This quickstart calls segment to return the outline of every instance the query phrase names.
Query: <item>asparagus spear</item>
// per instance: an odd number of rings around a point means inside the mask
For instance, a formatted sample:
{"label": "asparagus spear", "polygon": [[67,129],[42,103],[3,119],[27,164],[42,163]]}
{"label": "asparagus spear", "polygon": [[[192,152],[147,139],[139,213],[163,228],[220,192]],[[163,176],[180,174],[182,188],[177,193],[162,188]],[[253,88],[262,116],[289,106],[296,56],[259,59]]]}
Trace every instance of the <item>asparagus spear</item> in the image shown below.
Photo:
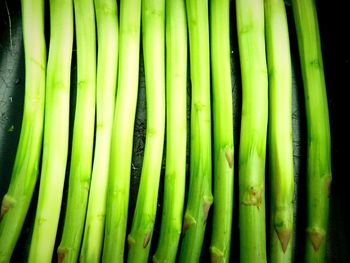
{"label": "asparagus spear", "polygon": [[307,262],[325,262],[327,228],[328,224],[329,200],[330,187],[332,178],[331,165],[331,155],[330,130],[326,87],[324,75],[321,47],[316,8],[314,0],[293,0],[292,3],[296,28],[304,87],[306,110],[308,142],[307,177],[307,237],[305,258]]}
{"label": "asparagus spear", "polygon": [[142,0],[142,30],[146,85],[147,118],[146,141],[141,179],[131,231],[128,237],[129,248],[128,259],[129,262],[147,262],[153,230],[156,212],[159,182],[162,158],[164,137],[165,121],[165,44],[165,0]]}
{"label": "asparagus spear", "polygon": [[29,206],[37,179],[39,162],[41,153],[43,128],[44,111],[45,91],[46,55],[46,48],[44,32],[44,0],[22,0],[21,4],[25,59],[25,96],[23,118],[21,132],[10,184],[8,191],[3,198],[0,217],[0,262],[9,262],[18,238],[20,234]]}
{"label": "asparagus spear", "polygon": [[139,67],[140,33],[141,7],[141,0],[122,0],[120,3],[120,31],[119,58],[118,87],[113,127],[110,162],[110,171],[107,201],[106,222],[103,255],[103,262],[123,262],[124,254],[124,248],[126,231],[128,214],[129,190],[130,184],[130,173],[133,139],[134,123],[137,98]]}
{"label": "asparagus spear", "polygon": [[101,257],[104,229],[108,178],[109,170],[110,148],[114,109],[116,88],[118,56],[118,31],[117,2],[114,0],[94,0],[97,25],[97,33],[98,45],[96,97],[97,104],[96,135],[96,140],[91,181],[86,219],[82,246],[80,256],[80,261],[85,262],[99,262]]}
{"label": "asparagus spear", "polygon": [[51,0],[50,3],[50,40],[49,55],[47,67],[44,133],[44,139],[43,158],[38,203],[34,227],[29,256],[29,262],[51,262],[55,241],[60,212],[64,182],[66,170],[66,164],[68,152],[69,112],[70,79],[73,37],[73,4],[72,0]]}
{"label": "asparagus spear", "polygon": [[213,226],[210,250],[212,262],[229,262],[232,220],[233,200],[233,181],[234,177],[233,164],[234,145],[233,138],[233,119],[231,77],[230,54],[229,9],[230,0],[210,0],[211,44],[211,64],[213,84],[214,148],[214,201]]}
{"label": "asparagus spear", "polygon": [[187,0],[186,2],[189,33],[191,78],[192,84],[191,129],[191,140],[190,181],[188,199],[183,226],[184,236],[181,247],[180,258],[180,262],[198,262],[200,257],[208,213],[213,200],[211,189],[211,128],[210,95],[210,79],[209,36],[208,13],[208,2],[201,0]]}
{"label": "asparagus spear", "polygon": [[292,132],[292,73],[287,20],[285,6],[283,0],[265,0],[266,39],[269,77],[269,126],[268,130],[269,142],[269,154],[271,186],[271,222],[270,245],[270,262],[292,262],[293,209],[294,195],[293,151]]}
{"label": "asparagus spear", "polygon": [[72,153],[69,182],[68,195],[68,200],[62,239],[58,251],[58,257],[59,261],[70,262],[76,262],[78,258],[84,226],[90,181],[92,161],[92,156],[94,137],[95,111],[96,73],[96,47],[95,24],[95,17],[93,0],[74,0],[77,52],[77,66],[78,74],[77,93],[73,139]]}
{"label": "asparagus spear", "polygon": [[187,63],[187,27],[185,2],[181,0],[166,0],[166,100],[167,104],[166,161],[165,182],[163,212],[160,235],[156,252],[153,258],[153,262],[175,262],[182,225],[185,188],[186,164],[186,138],[187,134],[186,119],[186,105]]}
{"label": "asparagus spear", "polygon": [[240,257],[242,262],[266,262],[265,206],[265,163],[266,141],[268,110],[268,79],[266,63],[265,46],[264,15],[264,0],[236,0],[237,25],[242,81],[242,111],[240,145],[239,156],[239,216],[240,238]]}

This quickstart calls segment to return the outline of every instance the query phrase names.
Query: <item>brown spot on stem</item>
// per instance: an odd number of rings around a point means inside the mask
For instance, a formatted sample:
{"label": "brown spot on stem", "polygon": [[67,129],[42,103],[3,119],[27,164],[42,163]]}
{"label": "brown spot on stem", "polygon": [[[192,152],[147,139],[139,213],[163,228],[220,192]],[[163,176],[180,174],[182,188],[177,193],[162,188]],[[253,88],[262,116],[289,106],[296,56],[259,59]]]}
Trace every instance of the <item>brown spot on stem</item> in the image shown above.
{"label": "brown spot on stem", "polygon": [[1,218],[9,211],[12,206],[13,208],[14,203],[15,203],[14,199],[10,197],[7,195],[5,195],[3,199],[1,208],[0,217]]}
{"label": "brown spot on stem", "polygon": [[308,233],[309,238],[315,251],[317,252],[321,246],[325,238],[325,231],[324,231],[320,229],[312,229],[307,231]]}
{"label": "brown spot on stem", "polygon": [[226,148],[225,152],[225,156],[230,168],[232,168],[233,167],[234,157],[233,149],[231,148]]}
{"label": "brown spot on stem", "polygon": [[61,248],[59,247],[57,251],[58,261],[58,263],[64,262],[63,261],[65,257],[68,253],[68,249],[66,248]]}
{"label": "brown spot on stem", "polygon": [[261,205],[262,199],[262,190],[255,187],[251,187],[245,192],[244,196],[243,201],[242,203],[245,205],[250,206],[255,206],[259,209]]}
{"label": "brown spot on stem", "polygon": [[127,239],[128,243],[128,249],[130,250],[133,246],[135,243],[135,239],[129,234]]}
{"label": "brown spot on stem", "polygon": [[223,258],[224,254],[221,250],[216,247],[212,246],[211,245],[210,250],[211,262],[214,263],[221,262]]}
{"label": "brown spot on stem", "polygon": [[211,198],[204,198],[203,205],[204,218],[204,222],[206,223],[208,216],[210,208],[212,204],[212,200],[209,199]]}
{"label": "brown spot on stem", "polygon": [[143,248],[146,248],[149,243],[151,239],[151,232],[147,232],[149,233],[146,233],[143,244]]}
{"label": "brown spot on stem", "polygon": [[190,227],[194,224],[196,223],[195,219],[190,215],[186,212],[184,219],[183,228],[183,234],[185,234]]}
{"label": "brown spot on stem", "polygon": [[285,253],[287,249],[289,242],[289,241],[291,237],[291,231],[287,229],[283,229],[275,227],[275,230],[277,234],[278,238],[280,241],[283,252]]}

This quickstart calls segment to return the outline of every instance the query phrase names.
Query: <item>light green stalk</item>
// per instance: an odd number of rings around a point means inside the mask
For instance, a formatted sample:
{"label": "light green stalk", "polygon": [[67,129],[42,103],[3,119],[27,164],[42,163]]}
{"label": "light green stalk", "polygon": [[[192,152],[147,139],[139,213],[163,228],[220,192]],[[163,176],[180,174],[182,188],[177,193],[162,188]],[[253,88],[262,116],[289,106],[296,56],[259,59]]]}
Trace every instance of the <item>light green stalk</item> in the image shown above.
{"label": "light green stalk", "polygon": [[265,0],[266,39],[269,77],[269,125],[268,129],[269,141],[269,152],[271,196],[271,221],[270,244],[270,262],[292,262],[292,257],[293,214],[294,192],[293,154],[292,123],[292,77],[291,60],[289,43],[288,28],[285,5],[283,0]]}
{"label": "light green stalk", "polygon": [[117,99],[116,100],[111,149],[107,203],[106,220],[103,254],[103,262],[123,262],[124,256],[124,248],[128,215],[128,211],[130,180],[131,161],[132,153],[134,125],[137,99],[139,71],[140,31],[141,9],[141,0],[122,0],[120,3],[120,12],[119,63]]}
{"label": "light green stalk", "polygon": [[23,118],[21,132],[10,184],[8,191],[3,198],[0,217],[0,263],[9,262],[23,225],[29,206],[37,179],[39,163],[41,153],[43,129],[45,90],[46,56],[46,48],[44,32],[44,0],[22,0],[22,19],[25,60],[25,96]]}
{"label": "light green stalk", "polygon": [[186,149],[187,123],[186,106],[187,92],[186,88],[187,80],[187,27],[185,2],[181,0],[166,0],[166,99],[167,105],[166,160],[163,212],[160,235],[157,249],[153,259],[154,262],[175,262],[182,225],[184,201],[186,172]]}
{"label": "light green stalk", "polygon": [[264,0],[237,0],[236,3],[238,38],[242,80],[242,111],[240,145],[239,156],[239,216],[240,238],[240,258],[242,262],[255,263],[266,262],[265,190],[265,164],[268,109],[268,78],[266,62],[265,47],[264,8]]}
{"label": "light green stalk", "polygon": [[315,2],[314,0],[293,0],[292,3],[298,41],[302,75],[303,79],[306,109],[307,129],[308,138],[307,181],[307,236],[305,258],[305,262],[325,262],[329,206],[329,196],[332,177],[331,166],[331,152],[330,129],[327,98],[320,39]]}
{"label": "light green stalk", "polygon": [[229,14],[230,8],[230,0],[210,0],[211,51],[211,63],[213,90],[213,111],[214,133],[214,205],[212,238],[210,247],[211,259],[212,262],[229,262],[232,221],[233,203],[233,192],[234,172],[233,168],[234,158],[233,125],[232,85],[231,76],[230,53],[230,27],[229,29],[230,18]]}
{"label": "light green stalk", "polygon": [[28,262],[51,262],[55,241],[60,212],[66,169],[68,150],[69,120],[70,79],[73,38],[73,4],[72,0],[50,0],[50,40],[49,55],[47,69],[45,111],[44,136],[44,141],[43,156],[38,203]]}
{"label": "light green stalk", "polygon": [[95,22],[95,16],[93,0],[74,0],[75,19],[77,50],[77,69],[78,73],[77,86],[77,93],[73,139],[72,153],[69,182],[67,207],[62,239],[57,252],[59,262],[76,262],[78,258],[81,244],[86,212],[90,182],[92,161],[92,155],[94,139],[95,111],[96,73],[96,45]]}
{"label": "light green stalk", "polygon": [[191,113],[191,140],[190,181],[187,205],[183,224],[184,237],[182,243],[180,254],[180,262],[198,262],[200,258],[201,250],[205,232],[206,222],[210,207],[213,201],[211,190],[211,175],[212,171],[211,158],[211,121],[210,98],[210,65],[209,42],[208,2],[201,0],[187,0],[186,2],[189,33],[191,77],[192,84]]}
{"label": "light green stalk", "polygon": [[165,123],[165,20],[165,0],[142,0],[142,31],[146,86],[147,118],[146,140],[141,179],[131,231],[128,237],[129,249],[128,258],[128,262],[147,262],[152,237],[155,218],[156,214],[158,191],[163,150]]}
{"label": "light green stalk", "polygon": [[98,45],[96,97],[97,104],[96,137],[92,176],[91,179],[91,186],[89,194],[88,206],[85,224],[84,234],[80,257],[80,262],[100,262],[102,247],[104,230],[108,180],[109,170],[110,149],[114,110],[116,89],[118,57],[118,28],[117,5],[115,0],[94,0],[97,26],[97,35]]}

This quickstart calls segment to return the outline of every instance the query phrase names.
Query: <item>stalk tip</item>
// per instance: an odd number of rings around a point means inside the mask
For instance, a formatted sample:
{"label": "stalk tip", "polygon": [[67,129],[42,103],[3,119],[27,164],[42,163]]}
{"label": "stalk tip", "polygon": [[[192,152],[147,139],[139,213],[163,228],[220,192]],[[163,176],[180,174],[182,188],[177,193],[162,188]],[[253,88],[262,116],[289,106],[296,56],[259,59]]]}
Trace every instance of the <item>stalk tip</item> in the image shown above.
{"label": "stalk tip", "polygon": [[322,244],[325,238],[325,232],[323,229],[317,228],[314,228],[307,230],[308,235],[313,247],[316,253],[318,251]]}

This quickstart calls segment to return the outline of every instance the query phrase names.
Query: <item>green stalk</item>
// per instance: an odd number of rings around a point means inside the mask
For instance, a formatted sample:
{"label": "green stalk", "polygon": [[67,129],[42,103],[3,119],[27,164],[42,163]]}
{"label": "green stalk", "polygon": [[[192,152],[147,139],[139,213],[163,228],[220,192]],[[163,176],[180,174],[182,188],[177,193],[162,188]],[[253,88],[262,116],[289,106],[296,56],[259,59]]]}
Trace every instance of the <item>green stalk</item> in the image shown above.
{"label": "green stalk", "polygon": [[315,1],[313,0],[293,0],[292,3],[298,41],[305,98],[308,141],[307,178],[307,237],[305,259],[306,262],[325,262],[329,206],[329,201],[330,187],[332,178],[331,165],[331,152],[330,129],[327,98],[320,39]]}
{"label": "green stalk", "polygon": [[28,262],[51,262],[55,241],[60,212],[66,169],[66,165],[68,152],[69,118],[70,79],[73,37],[73,4],[72,0],[50,0],[50,30],[51,34],[50,39],[49,55],[47,69],[45,111],[44,136],[44,141],[43,156],[38,203]]}
{"label": "green stalk", "polygon": [[73,139],[72,153],[69,182],[68,195],[68,200],[62,239],[57,251],[59,262],[76,262],[78,258],[83,231],[87,205],[90,182],[94,136],[95,112],[96,72],[96,50],[95,17],[93,0],[74,0],[77,52],[77,68],[78,72],[77,87],[77,93]]}
{"label": "green stalk", "polygon": [[140,31],[141,9],[141,0],[122,0],[120,3],[120,18],[119,57],[118,87],[113,126],[113,130],[111,146],[110,167],[108,189],[105,233],[103,253],[103,262],[123,262],[124,256],[124,250],[128,213],[131,162],[133,142],[134,123],[136,110],[139,74]]}
{"label": "green stalk", "polygon": [[213,201],[213,197],[211,191],[211,175],[212,171],[211,162],[211,121],[210,98],[210,70],[209,37],[208,10],[208,2],[201,0],[187,0],[186,2],[189,33],[191,78],[192,84],[191,129],[191,138],[190,181],[188,199],[183,226],[184,237],[182,243],[180,255],[180,262],[198,262],[200,258],[201,250],[205,232],[206,222],[210,207]]}
{"label": "green stalk", "polygon": [[165,0],[142,0],[142,30],[146,85],[147,119],[146,140],[141,179],[131,231],[128,237],[129,249],[128,258],[128,262],[147,262],[152,237],[155,218],[156,214],[159,182],[163,150],[165,123],[165,30]]}
{"label": "green stalk", "polygon": [[269,77],[269,125],[268,129],[269,143],[269,150],[271,197],[271,213],[270,254],[270,262],[292,262],[292,257],[293,214],[294,192],[293,151],[292,124],[292,74],[288,30],[288,26],[284,1],[282,0],[265,0],[266,39]]}
{"label": "green stalk", "polygon": [[182,225],[185,189],[186,169],[186,151],[187,121],[186,101],[187,97],[187,27],[185,2],[181,0],[166,0],[166,99],[167,105],[166,160],[165,182],[163,212],[160,235],[156,252],[153,258],[153,262],[175,262]]}
{"label": "green stalk", "polygon": [[265,50],[264,11],[264,0],[237,0],[236,3],[238,38],[242,80],[242,111],[240,145],[239,156],[239,216],[240,238],[240,258],[242,262],[255,263],[266,262],[265,190],[265,164],[268,109],[268,79]]}
{"label": "green stalk", "polygon": [[230,31],[229,27],[230,19],[229,13],[230,9],[230,0],[210,0],[211,53],[211,63],[213,90],[213,111],[214,133],[214,205],[212,238],[210,247],[211,259],[212,262],[229,262],[232,221],[233,201],[233,192],[234,172],[233,168],[234,156],[233,127],[232,85],[231,76],[230,53]]}
{"label": "green stalk", "polygon": [[21,4],[22,10],[22,19],[25,60],[25,96],[23,118],[21,132],[11,179],[8,191],[3,198],[0,217],[0,262],[9,262],[15,246],[20,234],[32,197],[35,185],[37,180],[42,143],[44,111],[45,93],[46,53],[46,48],[44,32],[44,0],[22,0]]}
{"label": "green stalk", "polygon": [[90,189],[83,241],[80,256],[80,262],[99,262],[101,257],[104,229],[109,169],[110,150],[116,89],[118,57],[118,28],[117,5],[116,0],[94,0],[97,25],[98,52],[97,65],[96,103],[97,108],[96,131],[96,140]]}

